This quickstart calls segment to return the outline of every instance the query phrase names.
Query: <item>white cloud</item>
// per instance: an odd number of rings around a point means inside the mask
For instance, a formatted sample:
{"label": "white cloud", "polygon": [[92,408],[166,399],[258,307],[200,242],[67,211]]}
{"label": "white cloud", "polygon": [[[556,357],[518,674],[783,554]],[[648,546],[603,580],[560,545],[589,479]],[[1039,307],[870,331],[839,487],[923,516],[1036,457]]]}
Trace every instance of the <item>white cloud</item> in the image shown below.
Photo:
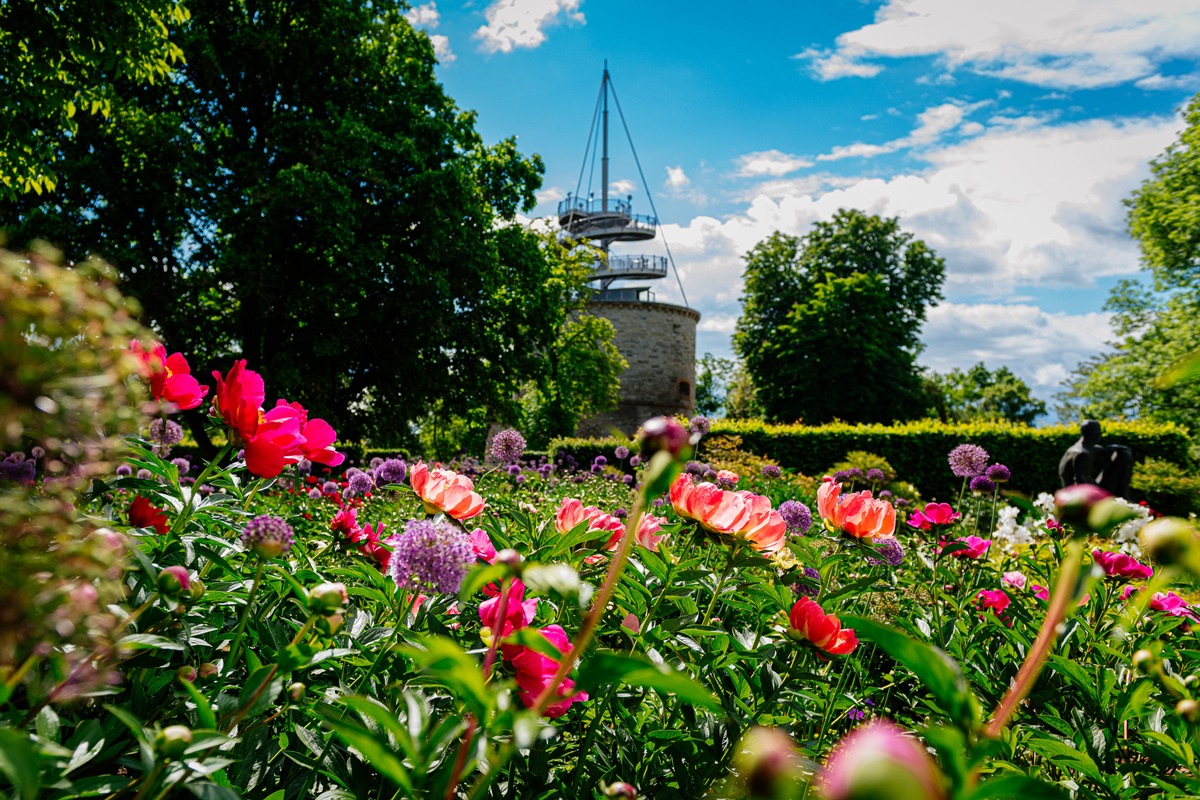
{"label": "white cloud", "polygon": [[583,13],[578,10],[583,0],[495,0],[484,12],[488,23],[475,31],[474,38],[480,40],[480,50],[489,53],[509,53],[518,48],[535,49],[547,39],[543,29],[564,20],[581,24],[587,23]]}
{"label": "white cloud", "polygon": [[666,166],[667,176],[666,184],[669,189],[676,191],[680,191],[686,189],[691,183],[682,166],[674,167]]}
{"label": "white cloud", "polygon": [[423,5],[415,6],[404,14],[405,19],[414,27],[436,28],[440,20],[440,15],[437,9],[436,2],[431,2]]}
{"label": "white cloud", "polygon": [[1093,88],[1150,79],[1152,89],[1159,65],[1171,59],[1200,55],[1200,5],[1191,0],[986,0],[890,0],[877,12],[875,22],[837,37],[837,50],[826,53],[807,51],[800,56],[812,59],[814,71],[823,81],[850,75],[876,75],[882,67],[861,60],[936,55],[948,70],[962,69],[1042,86],[1061,88]]}
{"label": "white cloud", "polygon": [[738,318],[736,315],[728,314],[715,314],[703,316],[697,327],[701,331],[731,334],[734,332]]}
{"label": "white cloud", "polygon": [[817,161],[831,161],[854,157],[867,158],[898,151],[905,148],[926,146],[935,142],[945,133],[953,130],[961,124],[966,116],[987,103],[979,103],[967,105],[952,101],[925,109],[918,116],[918,126],[908,135],[883,144],[856,143],[849,145],[834,147],[831,152],[817,156]]}
{"label": "white cloud", "polygon": [[755,152],[739,156],[737,160],[738,168],[736,175],[744,177],[753,177],[766,175],[778,177],[800,169],[812,166],[812,162],[801,157],[783,152],[777,149]]}
{"label": "white cloud", "polygon": [[637,185],[632,181],[628,179],[620,179],[610,182],[609,187],[610,194],[615,195],[629,195],[635,193],[637,189]]}
{"label": "white cloud", "polygon": [[430,34],[429,37],[433,46],[435,55],[441,63],[446,64],[450,63],[456,60],[456,56],[451,49],[449,40],[447,36],[439,34]]}
{"label": "white cloud", "polygon": [[558,202],[566,197],[566,191],[560,187],[555,186],[545,187],[535,192],[535,198],[537,203],[550,202]]}

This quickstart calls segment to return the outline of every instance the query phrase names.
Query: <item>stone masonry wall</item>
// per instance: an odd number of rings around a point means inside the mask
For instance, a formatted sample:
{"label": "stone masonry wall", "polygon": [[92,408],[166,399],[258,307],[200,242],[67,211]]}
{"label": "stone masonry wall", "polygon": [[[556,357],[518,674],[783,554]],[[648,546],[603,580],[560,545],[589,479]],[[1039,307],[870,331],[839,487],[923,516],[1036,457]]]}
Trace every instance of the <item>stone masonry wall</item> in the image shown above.
{"label": "stone masonry wall", "polygon": [[588,305],[588,313],[609,319],[616,328],[616,347],[630,365],[620,376],[621,403],[616,410],[581,422],[576,433],[582,436],[599,436],[611,434],[614,428],[631,437],[645,420],[655,416],[679,414],[690,418],[694,413],[696,327],[701,315],[693,309],[662,303],[628,302],[595,302]]}

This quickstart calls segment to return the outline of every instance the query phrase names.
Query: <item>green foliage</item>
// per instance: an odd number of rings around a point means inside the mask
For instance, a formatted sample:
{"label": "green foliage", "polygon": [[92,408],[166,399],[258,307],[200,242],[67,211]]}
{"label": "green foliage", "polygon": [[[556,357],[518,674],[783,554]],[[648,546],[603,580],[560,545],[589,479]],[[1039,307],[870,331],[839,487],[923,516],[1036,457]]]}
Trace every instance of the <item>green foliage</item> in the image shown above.
{"label": "green foliage", "polygon": [[1151,175],[1128,200],[1130,231],[1139,242],[1144,262],[1152,270],[1158,289],[1180,288],[1190,290],[1200,288],[1200,143],[1200,96],[1192,98],[1184,112],[1185,128],[1165,152],[1151,162]]}
{"label": "green foliage", "polygon": [[14,197],[26,193],[54,192],[59,180],[56,172],[64,155],[58,148],[60,132],[77,133],[80,119],[93,115],[110,116],[115,98],[115,84],[145,85],[168,81],[184,53],[169,35],[170,27],[185,22],[189,14],[181,3],[170,0],[118,0],[104,3],[102,9],[85,0],[62,0],[58,2],[7,2],[0,4],[0,95],[6,99],[0,106],[0,196]]}
{"label": "green foliage", "polygon": [[1130,487],[1153,508],[1163,514],[1181,515],[1200,514],[1200,476],[1187,467],[1164,459],[1150,458],[1135,465]]}
{"label": "green foliage", "polygon": [[709,417],[716,417],[724,409],[731,382],[734,376],[735,365],[733,360],[715,357],[710,353],[705,353],[703,357],[697,360],[696,373],[695,410],[697,414]]}
{"label": "green foliage", "polygon": [[574,291],[545,253],[542,239],[519,225],[504,224],[517,209],[530,206],[543,169],[539,157],[521,157],[511,140],[487,147],[476,132],[474,115],[458,109],[435,79],[433,47],[404,17],[405,4],[355,1],[257,7],[211,0],[188,2],[189,19],[162,19],[186,61],[171,78],[148,85],[128,74],[113,75],[110,115],[80,115],[77,131],[47,131],[61,155],[59,189],[50,197],[27,196],[0,208],[15,242],[40,238],[63,243],[71,260],[98,251],[116,265],[150,321],[173,347],[189,350],[195,373],[205,376],[238,355],[272,377],[278,393],[323,410],[344,436],[400,443],[435,400],[448,418],[482,408],[511,417],[519,388],[540,376],[544,354],[563,328],[562,294]]}
{"label": "green foliage", "polygon": [[[733,343],[753,382],[767,420],[818,423],[838,419],[867,422],[886,422],[923,416],[927,403],[915,359],[920,351],[919,331],[928,306],[938,303],[945,264],[923,242],[902,231],[896,218],[884,219],[854,210],[840,210],[830,222],[819,222],[804,239],[776,233],[754,247],[746,257],[744,308]],[[862,391],[864,380],[887,391]]]}
{"label": "green foliage", "polygon": [[981,361],[966,371],[955,368],[945,374],[931,373],[928,377],[937,393],[936,408],[942,421],[1003,420],[1031,425],[1040,416],[1046,413],[1045,403],[1032,397],[1030,387],[1004,365],[991,372]]}

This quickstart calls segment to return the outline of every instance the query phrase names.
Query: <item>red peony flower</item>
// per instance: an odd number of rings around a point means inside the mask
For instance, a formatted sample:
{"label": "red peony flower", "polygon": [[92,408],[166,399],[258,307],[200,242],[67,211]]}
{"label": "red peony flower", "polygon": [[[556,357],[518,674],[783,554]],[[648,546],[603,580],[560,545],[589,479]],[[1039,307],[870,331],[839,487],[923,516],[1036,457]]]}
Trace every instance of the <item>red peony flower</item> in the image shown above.
{"label": "red peony flower", "polygon": [[187,410],[198,407],[209,391],[209,387],[200,385],[195,377],[191,376],[190,367],[182,353],[175,353],[168,356],[162,343],[156,343],[148,350],[143,349],[141,343],[135,340],[131,342],[130,349],[141,360],[141,373],[143,378],[148,381],[151,393],[154,399],[172,403],[182,410]]}
{"label": "red peony flower", "polygon": [[1116,552],[1107,552],[1095,549],[1093,553],[1094,562],[1102,567],[1107,577],[1127,580],[1134,579],[1150,579],[1155,571],[1150,567],[1139,562],[1127,554]]}
{"label": "red peony flower", "polygon": [[139,528],[153,527],[158,535],[166,535],[169,530],[169,525],[163,509],[153,506],[147,498],[138,495],[131,504],[128,510],[129,523],[132,527]]}
{"label": "red peony flower", "polygon": [[851,653],[859,643],[853,629],[842,629],[840,621],[835,615],[826,615],[820,605],[808,597],[801,597],[792,608],[789,617],[791,637],[811,642],[816,648],[832,655],[841,655]]}

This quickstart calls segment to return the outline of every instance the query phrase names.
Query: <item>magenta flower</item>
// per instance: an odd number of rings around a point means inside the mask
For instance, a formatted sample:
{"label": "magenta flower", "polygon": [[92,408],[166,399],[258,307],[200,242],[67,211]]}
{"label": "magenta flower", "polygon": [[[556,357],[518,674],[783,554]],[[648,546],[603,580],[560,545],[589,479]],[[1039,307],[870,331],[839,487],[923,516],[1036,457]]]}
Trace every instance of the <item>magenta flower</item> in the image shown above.
{"label": "magenta flower", "polygon": [[948,503],[927,503],[923,511],[916,511],[908,517],[908,525],[922,530],[926,530],[935,525],[947,525],[952,524],[961,518],[961,514],[954,511]]}
{"label": "magenta flower", "polygon": [[1127,554],[1114,552],[1107,552],[1096,549],[1093,553],[1094,562],[1103,568],[1107,577],[1125,580],[1140,579],[1150,579],[1155,571],[1150,567],[1139,562]]}
{"label": "magenta flower", "polygon": [[[955,558],[977,559],[985,555],[991,544],[991,540],[985,540],[973,535],[971,536],[963,537],[953,540],[967,545],[966,549],[958,549],[948,554]],[[942,540],[940,546],[944,552],[947,546],[953,542]]]}
{"label": "magenta flower", "polygon": [[994,615],[998,617],[1007,609],[1011,602],[1009,597],[1003,590],[980,590],[976,597],[977,602],[985,609],[991,609]]}

